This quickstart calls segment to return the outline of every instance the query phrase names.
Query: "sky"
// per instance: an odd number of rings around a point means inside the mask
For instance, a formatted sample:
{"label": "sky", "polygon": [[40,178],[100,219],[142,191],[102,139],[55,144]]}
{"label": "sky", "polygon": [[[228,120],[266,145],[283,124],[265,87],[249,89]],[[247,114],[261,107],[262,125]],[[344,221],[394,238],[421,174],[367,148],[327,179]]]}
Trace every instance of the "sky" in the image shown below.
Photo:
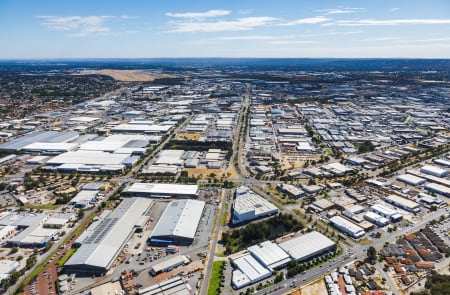
{"label": "sky", "polygon": [[105,1],[89,0],[0,0],[0,59],[79,58],[147,58],[170,57],[234,57],[313,58],[317,57],[344,58],[450,58],[450,0],[442,0],[254,0],[109,0]]}

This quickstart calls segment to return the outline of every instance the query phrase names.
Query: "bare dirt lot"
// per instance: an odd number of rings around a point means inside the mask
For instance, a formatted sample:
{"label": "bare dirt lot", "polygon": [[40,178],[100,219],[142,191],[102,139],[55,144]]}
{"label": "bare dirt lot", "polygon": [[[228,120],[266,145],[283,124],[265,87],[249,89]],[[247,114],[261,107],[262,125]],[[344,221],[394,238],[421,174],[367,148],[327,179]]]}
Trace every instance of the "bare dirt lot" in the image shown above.
{"label": "bare dirt lot", "polygon": [[81,75],[87,75],[96,74],[105,75],[109,76],[118,81],[129,82],[150,82],[156,79],[167,78],[176,78],[176,76],[164,74],[151,74],[143,70],[117,70],[103,69],[101,70],[91,70],[82,72]]}

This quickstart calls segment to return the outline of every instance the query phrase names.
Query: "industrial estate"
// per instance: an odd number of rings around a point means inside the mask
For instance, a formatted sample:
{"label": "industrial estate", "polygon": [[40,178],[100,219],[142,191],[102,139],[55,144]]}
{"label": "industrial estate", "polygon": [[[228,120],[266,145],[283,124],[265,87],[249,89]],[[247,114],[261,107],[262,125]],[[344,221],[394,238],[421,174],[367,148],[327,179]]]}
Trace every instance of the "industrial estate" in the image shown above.
{"label": "industrial estate", "polygon": [[[0,253],[0,294],[183,294],[332,294],[410,294],[420,291],[432,276],[449,273],[450,251],[450,109],[449,62],[412,62],[411,67],[403,67],[404,62],[376,60],[340,63],[328,60],[318,66],[310,61],[279,70],[293,61],[214,63],[203,66],[195,61],[166,66],[128,62],[69,63],[62,68],[50,63],[27,65],[10,62],[0,72]],[[119,81],[99,71],[112,67],[118,74],[122,68],[156,77],[150,81]],[[17,113],[11,109],[11,99],[23,96],[36,107]],[[25,83],[22,75],[31,75]]]}

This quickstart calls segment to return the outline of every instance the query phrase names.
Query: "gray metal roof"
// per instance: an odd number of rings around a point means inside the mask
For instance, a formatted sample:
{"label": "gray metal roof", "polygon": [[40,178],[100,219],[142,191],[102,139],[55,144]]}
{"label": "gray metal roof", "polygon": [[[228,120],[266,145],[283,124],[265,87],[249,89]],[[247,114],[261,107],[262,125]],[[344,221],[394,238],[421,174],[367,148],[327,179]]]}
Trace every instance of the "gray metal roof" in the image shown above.
{"label": "gray metal roof", "polygon": [[12,140],[7,142],[0,145],[0,150],[13,150],[17,151],[30,144],[37,142],[50,142],[54,143],[59,142],[66,142],[79,136],[78,132],[72,131],[66,131],[62,132],[52,131],[36,131],[27,134],[23,136]]}
{"label": "gray metal roof", "polygon": [[134,227],[153,202],[151,199],[143,198],[128,198],[123,200],[115,210],[97,226],[93,232],[86,240],[83,244],[67,262],[65,266],[69,268],[75,266],[89,266],[105,270],[109,268],[115,259],[133,231]]}
{"label": "gray metal roof", "polygon": [[186,199],[184,200],[178,200],[170,202],[156,225],[150,237],[156,236],[160,237],[165,236],[169,237],[173,236],[189,238],[193,239],[203,211],[206,202],[196,200]]}

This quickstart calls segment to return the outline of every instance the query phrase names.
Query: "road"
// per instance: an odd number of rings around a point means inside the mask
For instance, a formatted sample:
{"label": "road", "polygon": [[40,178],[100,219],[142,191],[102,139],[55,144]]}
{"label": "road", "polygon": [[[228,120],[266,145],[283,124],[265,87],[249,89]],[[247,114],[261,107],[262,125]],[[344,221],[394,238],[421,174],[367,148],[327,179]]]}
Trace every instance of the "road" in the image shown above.
{"label": "road", "polygon": [[220,205],[220,213],[217,219],[216,223],[213,228],[213,238],[210,243],[210,247],[209,252],[207,258],[207,263],[206,268],[205,275],[203,279],[203,283],[200,290],[200,295],[206,295],[208,290],[212,267],[213,265],[216,247],[218,242],[219,235],[221,228],[221,221],[225,212],[225,205],[228,201],[227,195],[228,197],[227,191],[224,190],[222,193],[222,197]]}

